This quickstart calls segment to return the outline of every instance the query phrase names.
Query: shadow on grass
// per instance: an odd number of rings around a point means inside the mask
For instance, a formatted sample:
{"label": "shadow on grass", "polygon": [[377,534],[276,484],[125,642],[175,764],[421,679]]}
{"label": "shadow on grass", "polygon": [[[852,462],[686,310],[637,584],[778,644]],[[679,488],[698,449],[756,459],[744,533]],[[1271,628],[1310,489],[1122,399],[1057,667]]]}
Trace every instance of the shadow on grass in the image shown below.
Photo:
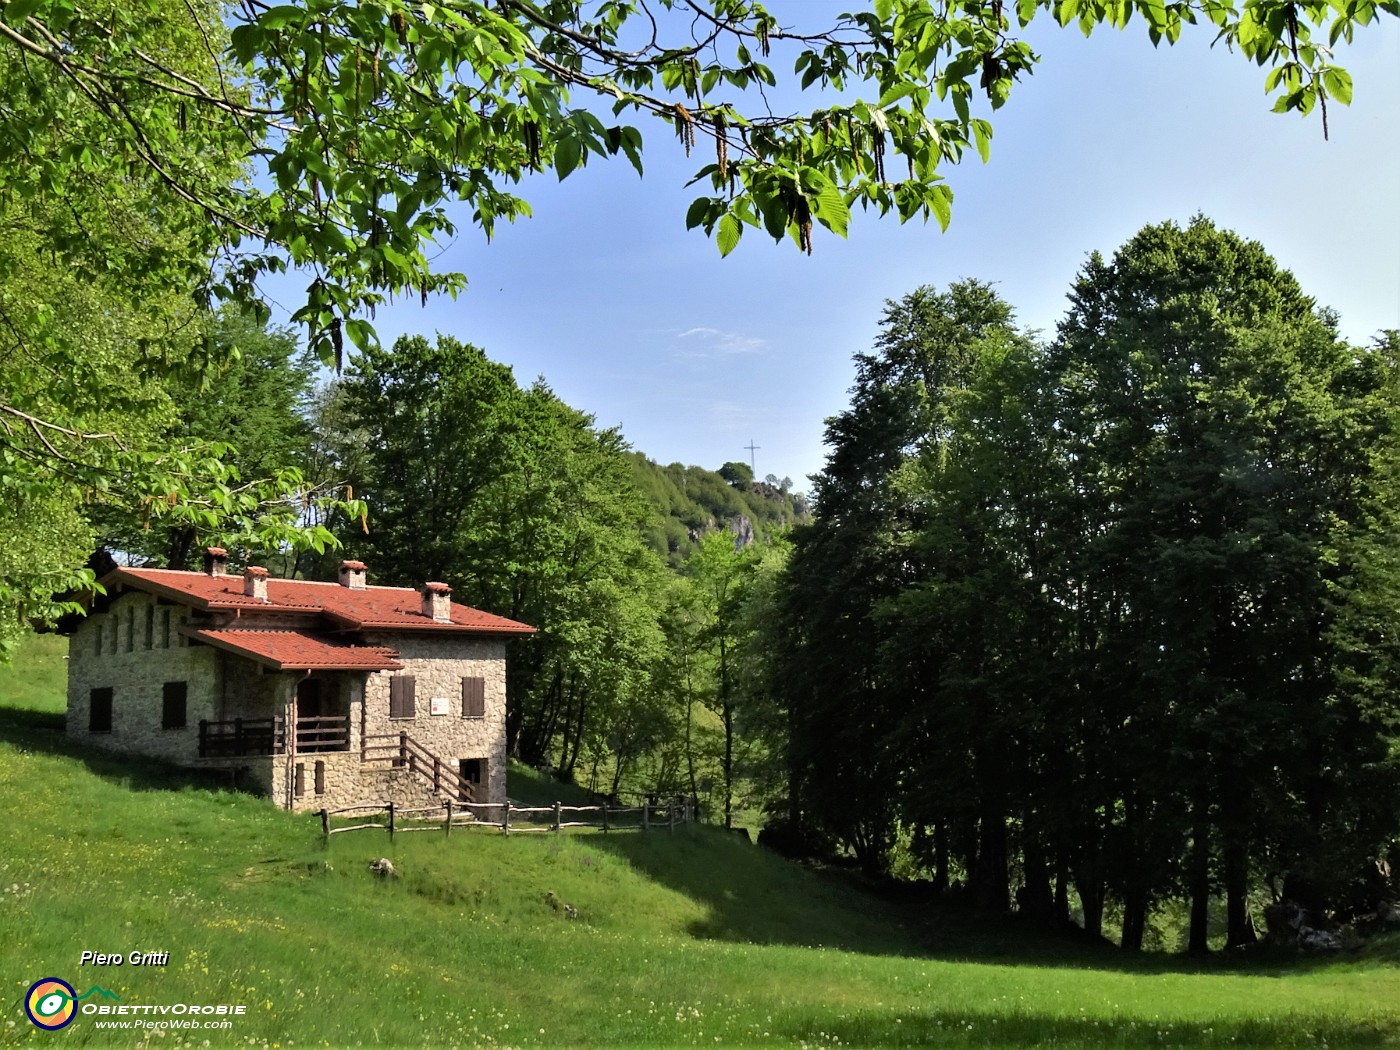
{"label": "shadow on grass", "polygon": [[897,1019],[884,1014],[821,1021],[817,1026],[796,1026],[785,1033],[790,1040],[821,1045],[882,1046],[924,1046],[1024,1048],[1047,1046],[1077,1048],[1199,1047],[1264,1048],[1311,1046],[1360,1047],[1393,1045],[1394,1031],[1374,1024],[1337,1019],[1310,1019],[1300,1022],[1298,1018],[1223,1020],[1209,1022],[1163,1022],[1134,1019],[1088,1019],[1030,1013],[982,1014],[935,1010],[911,1012]]}
{"label": "shadow on grass", "polygon": [[202,770],[185,767],[154,758],[107,751],[73,740],[65,734],[65,715],[18,708],[0,706],[0,740],[22,750],[72,758],[82,762],[94,775],[137,791],[177,791],[190,788],[218,791],[239,789],[233,772],[229,770]]}
{"label": "shadow on grass", "polygon": [[[699,939],[828,948],[867,954],[910,956],[960,962],[1100,970],[1137,974],[1237,974],[1282,978],[1348,962],[1376,963],[1394,961],[1370,951],[1363,954],[1300,956],[1294,952],[1262,950],[1214,954],[1204,957],[1159,953],[1125,953],[1111,943],[1055,934],[1015,916],[992,914],[867,880],[851,870],[808,868],[715,828],[694,826],[675,831],[625,832],[590,837],[589,844],[626,860],[635,870],[707,906],[707,918],[691,924],[688,932]],[[1399,939],[1392,952],[1400,956]]]}
{"label": "shadow on grass", "polygon": [[590,836],[588,844],[625,860],[634,870],[706,906],[706,917],[691,924],[688,932],[699,939],[831,948],[870,954],[923,955],[919,936],[904,921],[900,910],[873,896],[799,867],[766,850],[716,829],[694,826],[645,833],[633,830]]}

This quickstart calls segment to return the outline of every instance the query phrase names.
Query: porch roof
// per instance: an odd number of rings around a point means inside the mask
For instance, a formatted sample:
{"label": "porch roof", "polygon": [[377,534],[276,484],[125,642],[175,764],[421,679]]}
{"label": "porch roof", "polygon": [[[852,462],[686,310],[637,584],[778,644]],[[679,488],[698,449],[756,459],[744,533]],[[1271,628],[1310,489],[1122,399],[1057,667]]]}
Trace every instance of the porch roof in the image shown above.
{"label": "porch roof", "polygon": [[403,669],[398,653],[391,648],[353,645],[342,640],[301,631],[268,629],[198,629],[186,627],[179,632],[188,637],[246,658],[276,670],[350,670],[371,671]]}

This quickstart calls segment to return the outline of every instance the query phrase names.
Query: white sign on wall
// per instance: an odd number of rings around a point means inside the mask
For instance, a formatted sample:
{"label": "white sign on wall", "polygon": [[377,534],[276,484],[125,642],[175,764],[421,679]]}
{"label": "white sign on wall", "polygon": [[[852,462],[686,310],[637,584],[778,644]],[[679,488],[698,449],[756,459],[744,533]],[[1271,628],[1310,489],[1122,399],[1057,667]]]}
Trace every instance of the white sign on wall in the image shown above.
{"label": "white sign on wall", "polygon": [[445,715],[449,713],[449,699],[444,697],[432,697],[430,700],[430,711],[431,715]]}

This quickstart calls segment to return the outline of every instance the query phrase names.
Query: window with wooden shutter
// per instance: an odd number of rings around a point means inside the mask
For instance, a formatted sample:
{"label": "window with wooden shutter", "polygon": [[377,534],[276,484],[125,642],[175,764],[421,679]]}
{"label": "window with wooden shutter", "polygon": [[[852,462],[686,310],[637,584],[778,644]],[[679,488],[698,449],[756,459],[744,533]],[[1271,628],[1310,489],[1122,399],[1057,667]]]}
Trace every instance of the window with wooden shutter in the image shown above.
{"label": "window with wooden shutter", "polygon": [[91,689],[90,695],[89,720],[89,732],[110,732],[112,728],[113,706],[113,689],[109,687]]}
{"label": "window with wooden shutter", "polygon": [[416,709],[416,685],[414,676],[400,675],[390,677],[390,719],[407,719],[415,717]]}
{"label": "window with wooden shutter", "polygon": [[481,677],[463,677],[462,682],[462,717],[467,718],[484,718],[485,712],[485,680]]}

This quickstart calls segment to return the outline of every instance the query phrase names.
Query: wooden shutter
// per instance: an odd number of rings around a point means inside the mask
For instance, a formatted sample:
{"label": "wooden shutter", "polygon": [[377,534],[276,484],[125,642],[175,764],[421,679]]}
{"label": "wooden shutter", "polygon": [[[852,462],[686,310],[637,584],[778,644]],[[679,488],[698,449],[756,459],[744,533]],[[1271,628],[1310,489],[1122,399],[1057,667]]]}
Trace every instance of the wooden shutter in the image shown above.
{"label": "wooden shutter", "polygon": [[113,706],[113,689],[109,687],[92,689],[90,693],[90,713],[89,728],[90,732],[110,732],[112,728]]}
{"label": "wooden shutter", "polygon": [[400,675],[390,677],[390,718],[414,718],[416,711],[416,685],[414,676]]}
{"label": "wooden shutter", "polygon": [[467,718],[483,718],[485,714],[485,680],[481,677],[463,677],[462,682],[462,717]]}

